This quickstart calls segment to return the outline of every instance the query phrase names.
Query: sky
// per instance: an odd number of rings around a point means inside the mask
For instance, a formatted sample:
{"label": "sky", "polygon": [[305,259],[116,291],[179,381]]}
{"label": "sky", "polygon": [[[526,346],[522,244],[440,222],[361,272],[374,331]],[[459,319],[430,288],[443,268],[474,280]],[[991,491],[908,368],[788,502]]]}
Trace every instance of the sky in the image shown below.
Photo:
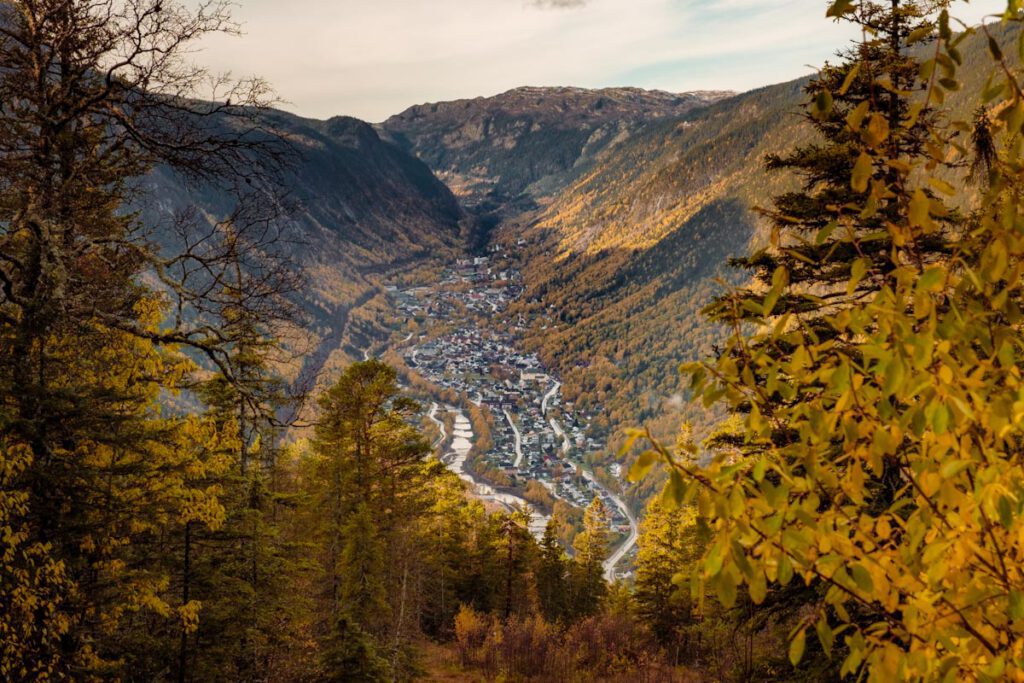
{"label": "sky", "polygon": [[[856,35],[850,26],[825,19],[826,0],[236,0],[234,15],[245,33],[240,37],[220,36],[206,39],[194,59],[216,71],[228,71],[237,77],[261,76],[269,81],[283,102],[281,108],[315,119],[345,114],[376,123],[415,104],[492,95],[523,85],[599,87],[630,86],[679,92],[708,89],[742,91],[807,75]],[[972,24],[1006,6],[1005,0],[975,0],[955,4],[952,14]]]}

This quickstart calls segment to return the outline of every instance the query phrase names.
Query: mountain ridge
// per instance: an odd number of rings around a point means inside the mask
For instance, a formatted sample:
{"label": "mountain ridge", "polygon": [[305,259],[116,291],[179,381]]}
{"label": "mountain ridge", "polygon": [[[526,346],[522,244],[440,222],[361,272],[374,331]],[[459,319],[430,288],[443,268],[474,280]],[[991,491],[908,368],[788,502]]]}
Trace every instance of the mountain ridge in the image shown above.
{"label": "mountain ridge", "polygon": [[604,155],[649,121],[677,116],[726,96],[722,93],[703,91],[696,93],[671,93],[633,88],[590,89],[564,86],[555,88],[524,86],[494,96],[415,105],[376,126],[405,150],[426,162],[460,199],[468,210],[484,218],[485,225],[495,223],[518,211],[526,210],[557,194],[595,164]]}
{"label": "mountain ridge", "polygon": [[[287,204],[272,222],[283,238],[280,246],[289,262],[302,271],[306,285],[292,296],[306,318],[303,329],[294,332],[307,337],[302,368],[291,368],[291,378],[319,376],[325,370],[336,371],[349,360],[359,358],[359,350],[385,333],[380,322],[387,304],[380,276],[464,253],[472,224],[451,192],[425,164],[382,137],[369,123],[342,115],[325,120],[309,119],[275,109],[259,113],[261,125],[283,142],[293,160],[273,183],[280,186]],[[175,214],[193,208],[206,230],[232,215],[237,200],[228,189],[206,185],[196,188],[165,168],[158,168],[145,181],[148,197],[160,197],[158,202],[144,202],[140,208],[147,223],[158,225],[173,222]]]}

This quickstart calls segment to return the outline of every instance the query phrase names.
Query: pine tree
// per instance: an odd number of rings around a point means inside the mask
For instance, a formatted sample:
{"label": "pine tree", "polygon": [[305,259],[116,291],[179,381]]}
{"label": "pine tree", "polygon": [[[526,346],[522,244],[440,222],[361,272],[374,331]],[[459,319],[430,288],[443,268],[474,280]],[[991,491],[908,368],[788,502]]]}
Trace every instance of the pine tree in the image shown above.
{"label": "pine tree", "polygon": [[[204,71],[184,65],[179,57],[192,41],[230,27],[225,9],[215,4],[194,12],[172,2],[131,0],[121,3],[44,0],[5,2],[0,9],[0,314],[0,490],[5,537],[14,539],[11,551],[0,553],[0,632],[4,634],[0,678],[115,678],[132,669],[142,678],[164,667],[181,633],[194,628],[200,607],[185,588],[192,576],[181,567],[192,530],[217,528],[224,522],[218,482],[237,445],[237,428],[203,417],[161,412],[159,404],[191,386],[198,367],[179,352],[187,346],[231,376],[230,341],[212,329],[192,325],[197,306],[210,313],[221,306],[206,296],[224,270],[216,234],[205,254],[158,253],[129,204],[139,198],[136,179],[159,163],[211,182],[236,176],[241,158],[260,147],[235,138],[262,103],[262,86],[232,89],[240,110],[197,104]],[[233,114],[238,126],[224,137],[203,125],[214,114]],[[195,272],[205,266],[203,286],[176,277],[182,271]],[[160,294],[145,283],[144,271],[164,281]],[[178,316],[168,315],[168,299],[176,299]]]}
{"label": "pine tree", "polygon": [[535,554],[536,544],[528,529],[529,513],[525,508],[508,513],[501,513],[493,516],[491,521],[496,530],[493,548],[496,558],[496,587],[497,611],[504,619],[528,614],[532,607],[531,593],[529,583],[531,566]]}
{"label": "pine tree", "polygon": [[434,493],[433,482],[441,473],[440,464],[423,461],[431,447],[410,423],[420,407],[399,393],[394,369],[376,360],[352,364],[320,400],[322,412],[314,445],[316,478],[311,489],[312,516],[319,517],[322,578],[320,629],[325,648],[342,616],[370,638],[377,656],[387,663],[390,678],[403,679],[410,675],[409,635],[418,624],[418,594],[410,580],[421,562],[421,549],[427,545],[420,532],[430,512]]}
{"label": "pine tree", "polygon": [[[1024,554],[1021,509],[1010,492],[1021,490],[1022,420],[1018,408],[1022,367],[1021,290],[1024,256],[1021,234],[1021,126],[1024,116],[1019,73],[1010,67],[995,36],[987,37],[994,72],[980,98],[989,142],[980,191],[963,199],[959,217],[931,193],[954,194],[946,161],[966,170],[972,158],[960,139],[972,124],[937,112],[924,153],[889,138],[905,139],[889,121],[889,102],[901,96],[876,74],[879,97],[865,107],[868,130],[860,130],[858,161],[843,166],[859,196],[846,205],[820,208],[854,222],[887,216],[877,235],[852,233],[848,245],[871,254],[875,240],[887,243],[886,251],[848,270],[846,287],[823,288],[825,305],[804,294],[816,326],[803,325],[798,315],[756,327],[737,324],[725,354],[690,368],[696,397],[710,404],[721,401],[743,419],[732,450],[714,452],[700,469],[655,445],[672,470],[665,500],[678,504],[694,501],[712,529],[699,580],[727,606],[737,603],[740,586],[753,604],[763,605],[774,587],[803,584],[813,596],[790,623],[788,654],[791,664],[821,666],[831,657],[836,667],[816,677],[859,677],[870,681],[1015,679],[1024,675],[1018,620],[1024,581],[1012,568]],[[920,70],[933,104],[960,88],[956,76],[963,36],[954,36],[945,10],[911,37],[937,41]],[[866,39],[889,35],[894,54],[906,26],[900,13],[923,5],[895,2],[888,8],[837,0],[832,13],[882,19]],[[747,310],[771,313],[787,286],[787,271],[781,269],[772,288],[747,301]],[[896,121],[902,130],[913,130],[919,113],[911,106]],[[874,64],[864,60],[850,69],[869,73]],[[1005,19],[1021,21],[1014,5]],[[929,250],[939,240],[948,247]]]}
{"label": "pine tree", "polygon": [[610,542],[609,521],[608,511],[601,498],[595,497],[585,510],[584,517],[584,529],[575,538],[573,544],[575,552],[574,562],[571,567],[571,613],[577,618],[594,614],[598,609],[607,591],[607,585],[604,579],[603,563],[607,556]]}
{"label": "pine tree", "polygon": [[[761,211],[771,225],[770,245],[732,263],[750,272],[751,286],[725,294],[705,310],[711,319],[734,331],[744,325],[783,325],[848,348],[855,346],[855,335],[837,333],[824,319],[893,286],[896,264],[907,261],[922,270],[950,256],[959,216],[948,197],[933,188],[915,188],[905,171],[914,160],[950,170],[963,163],[933,158],[932,132],[941,114],[935,107],[941,94],[932,89],[934,66],[926,73],[918,56],[933,41],[938,11],[950,4],[942,0],[895,0],[884,2],[837,3],[836,16],[857,26],[866,38],[842,53],[839,64],[827,64],[805,89],[811,102],[806,117],[818,139],[789,153],[768,155],[767,171],[797,176],[801,188],[775,196],[772,207]],[[763,387],[756,409],[768,421],[774,406],[789,406],[800,400],[778,377],[766,376],[744,349],[726,348],[721,352],[742,371],[751,373]],[[779,342],[757,352],[792,361],[797,372],[814,373],[815,358],[792,357],[794,346]],[[908,211],[918,215],[923,207],[932,211],[928,231],[891,230]],[[737,448],[748,455],[760,452],[762,444],[743,442],[721,430],[712,444]],[[880,505],[891,498],[899,484],[890,462],[890,476],[879,489]],[[778,445],[794,438],[786,424],[780,424],[772,439]],[[738,412],[745,415],[752,407],[742,403]]]}
{"label": "pine tree", "polygon": [[[953,255],[963,218],[955,207],[948,183],[919,187],[907,173],[918,162],[946,173],[956,173],[964,162],[935,157],[934,132],[942,119],[941,94],[936,94],[932,72],[922,67],[923,53],[937,41],[936,29],[949,2],[912,0],[870,1],[837,4],[833,15],[860,28],[865,39],[841,53],[838,64],[826,64],[806,88],[809,104],[806,119],[817,139],[790,152],[768,155],[766,170],[797,177],[800,188],[775,196],[771,208],[760,210],[770,224],[770,244],[733,264],[750,272],[751,285],[723,295],[704,311],[734,333],[719,355],[721,364],[753,379],[755,396],[735,403],[733,429],[717,429],[706,446],[750,459],[797,439],[791,421],[776,418],[806,400],[808,391],[827,390],[820,359],[786,339],[772,339],[763,346],[740,341],[743,329],[772,327],[844,349],[855,361],[859,340],[868,329],[842,329],[830,323],[837,314],[862,307],[864,301],[894,288],[902,265],[910,265],[921,272]],[[774,586],[765,600],[794,619],[808,602],[819,600],[821,587],[793,586]],[[903,487],[898,458],[885,458],[882,476],[872,481],[868,498],[881,510],[892,503]],[[768,438],[752,440],[743,435],[748,419],[771,427]],[[903,217],[924,212],[927,229],[900,226]],[[803,392],[796,392],[789,380],[796,376],[816,378]],[[832,447],[835,461],[843,462],[842,440],[837,434]],[[699,368],[690,378],[697,391],[707,377]],[[782,364],[786,371],[767,373],[765,358]]]}
{"label": "pine tree", "polygon": [[[755,284],[742,296],[724,295],[710,310],[718,318],[731,324],[737,317],[754,321],[791,314],[818,334],[831,334],[819,321],[826,314],[858,302],[891,282],[893,250],[921,266],[948,256],[958,214],[931,190],[911,190],[901,164],[886,164],[872,153],[883,152],[886,159],[930,159],[931,133],[940,114],[933,105],[941,103],[922,67],[920,52],[933,41],[938,10],[949,4],[941,0],[897,0],[852,2],[840,16],[863,31],[866,38],[841,54],[840,64],[826,64],[805,88],[811,103],[806,118],[818,139],[786,154],[770,154],[765,161],[769,172],[795,175],[801,182],[800,189],[775,196],[772,208],[761,210],[771,223],[771,245],[733,263],[750,270]],[[934,204],[935,228],[922,234],[892,234],[886,229],[913,205],[926,201]],[[931,161],[941,168],[963,164],[939,159]]]}
{"label": "pine tree", "polygon": [[424,555],[418,580],[424,598],[419,621],[424,632],[429,636],[442,638],[451,635],[451,630],[461,605],[473,604],[481,606],[491,603],[486,591],[486,582],[480,579],[476,559],[480,544],[490,551],[490,542],[486,532],[488,515],[481,502],[466,495],[464,482],[435,460],[438,470],[432,478],[434,497],[422,534]]}
{"label": "pine tree", "polygon": [[678,661],[686,648],[688,631],[699,619],[688,585],[678,577],[690,577],[698,567],[697,562],[703,554],[706,533],[692,508],[672,510],[655,499],[647,508],[641,526],[638,544],[634,593],[637,614],[660,643],[674,652],[674,659]]}
{"label": "pine tree", "polygon": [[568,592],[568,561],[564,550],[558,541],[554,520],[548,520],[540,545],[536,573],[537,592],[541,613],[546,620],[553,623],[564,620],[566,616]]}
{"label": "pine tree", "polygon": [[204,617],[193,636],[182,639],[181,650],[192,649],[191,656],[180,656],[179,667],[190,661],[197,678],[229,677],[250,680],[266,669],[267,658],[296,636],[281,626],[279,615],[287,610],[282,598],[287,594],[286,582],[295,579],[295,561],[280,543],[280,531],[274,520],[278,496],[273,487],[279,449],[276,445],[286,424],[280,418],[300,403],[300,397],[288,395],[283,381],[270,366],[280,347],[270,330],[290,313],[287,307],[272,319],[245,304],[262,288],[284,293],[290,286],[275,275],[252,276],[243,266],[242,252],[255,248],[229,226],[225,227],[229,270],[222,290],[221,330],[233,341],[228,357],[232,368],[232,377],[220,373],[200,385],[196,391],[206,404],[209,416],[220,424],[230,425],[238,431],[237,449],[233,456],[233,466],[220,480],[226,512],[223,526],[208,533],[196,528],[194,545],[204,550],[190,559],[196,596],[204,605]]}
{"label": "pine tree", "polygon": [[362,628],[357,621],[344,614],[338,617],[328,637],[323,656],[323,681],[334,683],[376,683],[389,680],[386,663],[378,656],[372,639]]}

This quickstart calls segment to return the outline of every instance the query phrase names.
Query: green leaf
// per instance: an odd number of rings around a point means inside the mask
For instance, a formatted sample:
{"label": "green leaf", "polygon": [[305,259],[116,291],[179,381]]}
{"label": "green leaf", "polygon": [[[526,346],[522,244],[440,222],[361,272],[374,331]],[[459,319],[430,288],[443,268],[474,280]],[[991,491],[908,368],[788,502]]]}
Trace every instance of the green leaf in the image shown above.
{"label": "green leaf", "polygon": [[997,506],[1001,524],[1008,529],[1011,527],[1014,519],[1014,512],[1011,500],[1006,496],[1001,496],[998,501]]}
{"label": "green leaf", "polygon": [[947,182],[938,178],[929,178],[929,184],[937,190],[948,196],[954,196],[956,193],[954,186]]}
{"label": "green leaf", "polygon": [[1005,110],[999,114],[1000,119],[1005,121],[1007,129],[1010,134],[1014,134],[1019,131],[1024,123],[1024,106],[1019,102],[1007,110]]}
{"label": "green leaf", "polygon": [[795,668],[800,662],[803,656],[805,648],[805,628],[800,628],[791,640],[789,648],[789,660]]}
{"label": "green leaf", "polygon": [[815,625],[816,633],[824,651],[827,657],[831,660],[831,653],[834,642],[834,634],[831,628],[825,619],[821,618]]}
{"label": "green leaf", "polygon": [[656,451],[648,450],[640,454],[640,455],[630,468],[627,478],[629,482],[636,482],[642,479],[650,470],[660,457]]}
{"label": "green leaf", "polygon": [[952,32],[949,25],[949,15],[948,10],[944,9],[940,12],[938,24],[939,24],[939,35],[942,40],[949,41],[952,37]]}
{"label": "green leaf", "polygon": [[905,375],[905,369],[903,361],[899,356],[894,356],[886,367],[883,382],[883,392],[885,396],[890,396],[896,393],[902,387]]}
{"label": "green leaf", "polygon": [[816,245],[820,245],[826,242],[838,226],[838,221],[833,220],[819,230],[816,236],[815,241]]}
{"label": "green leaf", "polygon": [[950,414],[948,408],[942,404],[938,404],[932,417],[932,428],[935,433],[940,435],[945,433],[948,428]]}
{"label": "green leaf", "polygon": [[853,132],[859,131],[863,120],[870,110],[870,101],[865,100],[847,115],[847,123]]}
{"label": "green leaf", "polygon": [[645,436],[644,430],[634,428],[634,429],[625,429],[626,439],[624,444],[620,449],[618,455],[621,457],[625,455],[630,451],[637,440]]}
{"label": "green leaf", "polygon": [[867,257],[862,257],[855,260],[851,266],[850,278],[847,287],[847,295],[852,295],[856,290],[859,284],[867,272],[868,268],[871,262]]}
{"label": "green leaf", "polygon": [[953,460],[945,463],[940,469],[940,476],[944,479],[949,479],[957,475],[968,468],[972,462],[968,460]]}
{"label": "green leaf", "polygon": [[783,266],[779,266],[773,271],[772,280],[772,287],[775,289],[782,289],[789,283],[789,275],[787,269]]}
{"label": "green leaf", "polygon": [[763,458],[758,459],[754,466],[753,471],[753,477],[756,482],[761,482],[764,477],[766,466],[766,459],[762,457]]}
{"label": "green leaf", "polygon": [[918,122],[920,115],[924,108],[924,103],[919,101],[911,104],[908,110],[908,115],[901,125],[908,130],[914,127]]}
{"label": "green leaf", "polygon": [[918,292],[927,292],[938,291],[945,278],[946,274],[944,269],[939,267],[934,267],[926,269],[918,279],[915,287]]}
{"label": "green leaf", "polygon": [[870,117],[866,128],[862,132],[862,137],[866,143],[872,147],[878,147],[888,139],[890,132],[889,123],[885,116],[878,112],[873,112]]}
{"label": "green leaf", "polygon": [[767,584],[763,573],[757,571],[748,584],[749,595],[752,601],[755,605],[759,605],[764,602],[767,595]]}
{"label": "green leaf", "polygon": [[869,572],[860,564],[854,564],[851,570],[853,580],[860,589],[866,593],[870,594],[874,588],[872,579]]}
{"label": "green leaf", "polygon": [[912,226],[925,228],[931,226],[930,211],[930,199],[919,187],[914,193],[909,203],[909,221]]}
{"label": "green leaf", "polygon": [[662,492],[661,501],[668,509],[678,509],[685,499],[687,490],[687,485],[681,474],[673,468],[670,472],[669,479]]}
{"label": "green leaf", "polygon": [[1017,620],[1024,618],[1024,593],[1015,590],[1011,590],[1009,596],[1010,609],[1009,611],[1012,619]]}
{"label": "green leaf", "polygon": [[792,580],[793,574],[793,567],[791,562],[787,556],[783,555],[778,559],[777,574],[777,580],[780,585],[785,586]]}
{"label": "green leaf", "polygon": [[861,68],[861,64],[859,61],[850,71],[846,76],[840,89],[839,93],[841,96],[846,94],[856,78],[859,74]]}
{"label": "green leaf", "polygon": [[851,188],[856,192],[861,193],[866,192],[868,188],[868,184],[873,172],[873,168],[872,157],[866,153],[862,152],[855,163],[851,177]]}
{"label": "green leaf", "polygon": [[728,572],[722,572],[715,579],[717,596],[723,607],[727,609],[731,609],[735,603],[737,595],[737,589],[736,582]]}
{"label": "green leaf", "polygon": [[914,30],[907,36],[907,44],[910,45],[919,42],[932,35],[934,28],[930,25],[925,25]]}

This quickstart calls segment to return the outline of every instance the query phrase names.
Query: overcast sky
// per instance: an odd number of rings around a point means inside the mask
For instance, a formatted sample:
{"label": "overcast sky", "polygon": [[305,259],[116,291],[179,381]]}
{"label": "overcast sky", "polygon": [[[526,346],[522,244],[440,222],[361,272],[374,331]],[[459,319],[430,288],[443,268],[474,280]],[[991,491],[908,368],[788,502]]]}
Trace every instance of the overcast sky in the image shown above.
{"label": "overcast sky", "polygon": [[[850,27],[824,19],[826,0],[238,0],[234,17],[244,25],[244,37],[210,39],[196,58],[207,66],[239,76],[261,75],[270,81],[290,111],[320,119],[342,114],[377,122],[414,104],[496,94],[521,85],[634,86],[678,92],[703,89],[745,90],[806,75],[854,35]],[[973,0],[969,6],[959,3],[953,13],[972,22],[1007,5],[1004,0]]]}

